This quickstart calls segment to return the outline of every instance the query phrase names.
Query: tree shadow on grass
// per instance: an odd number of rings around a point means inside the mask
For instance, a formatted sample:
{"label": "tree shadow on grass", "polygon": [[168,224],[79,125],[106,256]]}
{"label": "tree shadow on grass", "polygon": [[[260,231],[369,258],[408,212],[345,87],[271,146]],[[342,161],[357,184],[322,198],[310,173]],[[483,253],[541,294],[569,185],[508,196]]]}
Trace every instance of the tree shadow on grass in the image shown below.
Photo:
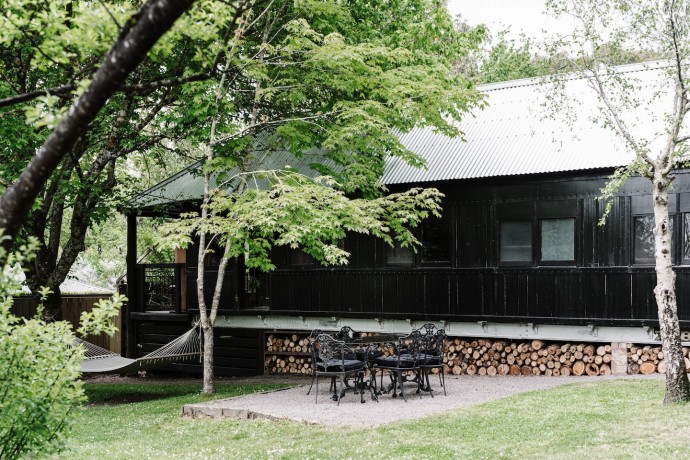
{"label": "tree shadow on grass", "polygon": [[85,393],[88,399],[87,406],[108,406],[144,402],[186,396],[198,396],[200,400],[224,398],[264,391],[269,391],[284,388],[286,385],[266,384],[220,384],[216,385],[217,393],[211,396],[204,396],[200,395],[202,388],[201,383],[177,384],[157,384],[152,383],[144,384],[139,383],[133,384],[128,383],[124,384],[84,384]]}
{"label": "tree shadow on grass", "polygon": [[201,390],[201,384],[168,385],[148,384],[99,384],[97,385],[85,385],[85,391],[88,401],[88,406],[109,405],[116,405],[134,403],[156,400],[188,395],[197,395]]}

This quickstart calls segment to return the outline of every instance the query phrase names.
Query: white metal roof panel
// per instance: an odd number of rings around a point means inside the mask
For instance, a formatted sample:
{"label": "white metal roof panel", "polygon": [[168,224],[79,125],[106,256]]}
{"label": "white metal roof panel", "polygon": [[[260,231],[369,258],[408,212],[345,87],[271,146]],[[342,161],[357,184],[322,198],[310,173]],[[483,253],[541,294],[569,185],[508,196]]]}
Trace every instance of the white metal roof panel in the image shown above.
{"label": "white metal roof panel", "polygon": [[[576,111],[577,119],[571,123],[565,122],[565,113],[553,112],[546,108],[548,86],[539,79],[526,79],[482,86],[478,89],[485,94],[487,106],[455,124],[464,134],[464,139],[447,137],[429,128],[416,128],[400,136],[401,142],[409,149],[424,157],[427,163],[427,169],[413,168],[395,157],[388,161],[382,181],[387,184],[449,180],[610,168],[625,165],[632,159],[632,154],[613,130],[604,127],[591,119],[601,114],[601,108],[597,97],[585,78],[572,77],[566,82],[564,91]],[[619,67],[619,72],[636,80],[640,84],[642,104],[635,110],[625,114],[626,120],[637,136],[653,142],[663,130],[663,124],[651,115],[669,109],[668,97],[658,97],[655,92],[665,73],[662,64],[636,64]]]}

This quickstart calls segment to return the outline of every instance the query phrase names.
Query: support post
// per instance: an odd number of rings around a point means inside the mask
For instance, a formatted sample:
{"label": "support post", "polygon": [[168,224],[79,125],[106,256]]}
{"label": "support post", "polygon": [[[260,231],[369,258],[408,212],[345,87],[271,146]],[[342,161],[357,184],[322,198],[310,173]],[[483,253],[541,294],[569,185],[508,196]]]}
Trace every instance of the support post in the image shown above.
{"label": "support post", "polygon": [[139,296],[137,269],[137,217],[135,213],[129,213],[127,216],[127,251],[126,255],[127,273],[127,288],[128,306],[125,319],[127,323],[126,354],[127,358],[136,358],[136,329],[131,319],[131,313],[139,310],[138,302]]}
{"label": "support post", "polygon": [[179,274],[179,283],[177,287],[177,291],[179,296],[177,308],[177,313],[187,313],[187,287],[186,264],[186,250],[181,248],[175,248],[175,264],[183,264],[176,269]]}
{"label": "support post", "polygon": [[612,375],[627,375],[627,347],[625,342],[612,342],[611,347],[612,352],[611,367]]}

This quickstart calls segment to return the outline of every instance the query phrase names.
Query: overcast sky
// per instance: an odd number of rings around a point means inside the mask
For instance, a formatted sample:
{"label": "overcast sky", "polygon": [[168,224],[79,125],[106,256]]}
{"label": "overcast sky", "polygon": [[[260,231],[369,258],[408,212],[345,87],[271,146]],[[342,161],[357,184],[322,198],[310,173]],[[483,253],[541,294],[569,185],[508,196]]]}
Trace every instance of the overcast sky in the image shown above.
{"label": "overcast sky", "polygon": [[524,32],[529,37],[539,40],[543,36],[542,28],[550,32],[562,31],[568,21],[562,20],[557,21],[550,17],[543,14],[545,4],[544,0],[448,0],[448,8],[453,17],[460,13],[470,25],[486,24],[493,34],[509,25],[511,29],[511,38],[517,38],[520,32]]}

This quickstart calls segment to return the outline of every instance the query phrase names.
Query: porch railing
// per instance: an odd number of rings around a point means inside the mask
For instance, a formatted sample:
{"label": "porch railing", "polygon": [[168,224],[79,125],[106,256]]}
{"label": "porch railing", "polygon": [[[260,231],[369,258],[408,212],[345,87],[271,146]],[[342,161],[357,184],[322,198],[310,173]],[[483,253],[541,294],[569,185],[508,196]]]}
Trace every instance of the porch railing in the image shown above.
{"label": "porch railing", "polygon": [[179,313],[181,302],[181,281],[183,274],[184,264],[142,264],[138,266],[140,293],[140,299],[141,310],[145,312],[162,312]]}

